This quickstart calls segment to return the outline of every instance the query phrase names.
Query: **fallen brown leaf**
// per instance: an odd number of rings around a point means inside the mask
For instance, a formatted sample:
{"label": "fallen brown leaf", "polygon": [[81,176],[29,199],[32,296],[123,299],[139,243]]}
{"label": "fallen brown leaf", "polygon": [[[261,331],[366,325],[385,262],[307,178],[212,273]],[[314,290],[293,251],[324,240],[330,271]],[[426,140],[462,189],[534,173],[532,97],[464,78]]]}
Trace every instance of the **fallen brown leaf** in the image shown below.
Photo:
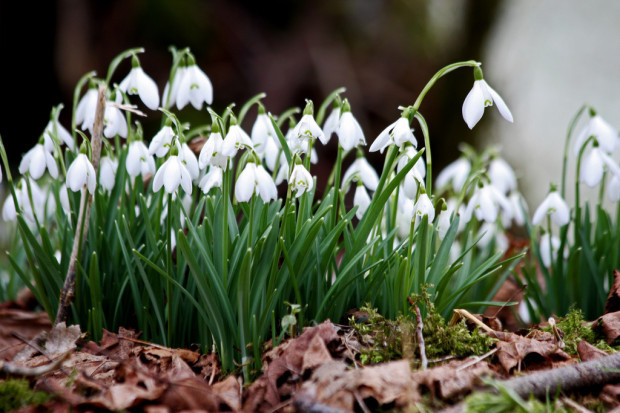
{"label": "fallen brown leaf", "polygon": [[25,343],[13,335],[16,333],[25,339],[30,340],[42,332],[49,331],[51,327],[51,323],[47,314],[40,312],[36,313],[16,309],[0,308],[0,360],[10,361],[20,350],[26,346]]}
{"label": "fallen brown leaf", "polygon": [[582,339],[577,345],[577,350],[579,357],[582,361],[587,361],[592,360],[603,357],[608,354],[597,348],[586,341]]}
{"label": "fallen brown leaf", "polygon": [[595,323],[595,328],[599,329],[604,335],[607,343],[610,345],[614,344],[620,336],[620,310],[615,312],[605,314],[597,319]]}
{"label": "fallen brown leaf", "polygon": [[497,351],[496,355],[501,365],[505,372],[510,373],[515,366],[519,372],[525,367],[532,369],[549,368],[572,359],[571,357],[560,349],[557,343],[555,343],[553,335],[539,330],[532,330],[536,333],[534,338],[521,336],[513,333],[501,332],[496,332],[491,335],[500,340],[496,344]]}
{"label": "fallen brown leaf", "polygon": [[614,278],[613,284],[610,289],[607,299],[605,307],[605,314],[612,313],[620,310],[620,272],[616,269],[613,274]]}

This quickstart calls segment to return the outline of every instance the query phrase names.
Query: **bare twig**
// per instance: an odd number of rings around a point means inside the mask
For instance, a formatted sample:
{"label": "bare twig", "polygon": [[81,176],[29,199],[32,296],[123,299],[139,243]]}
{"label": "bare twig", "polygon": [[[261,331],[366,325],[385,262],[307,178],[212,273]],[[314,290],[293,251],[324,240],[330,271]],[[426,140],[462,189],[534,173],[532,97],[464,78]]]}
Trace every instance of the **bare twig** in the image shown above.
{"label": "bare twig", "polygon": [[469,367],[496,353],[499,349],[495,348],[481,356],[477,356],[472,358],[472,360],[462,365],[455,370],[459,371]]}
{"label": "bare twig", "polygon": [[416,320],[416,333],[420,352],[421,366],[421,370],[425,370],[428,366],[428,362],[425,350],[425,344],[423,336],[423,323],[421,313],[418,305],[415,306]]}
{"label": "bare twig", "polygon": [[[88,194],[87,188],[82,188],[81,195],[80,206],[76,231],[69,266],[63,287],[60,294],[59,306],[54,324],[55,325],[61,322],[66,322],[70,306],[73,300],[75,293],[75,280],[77,263],[85,239],[84,234],[87,233],[90,216],[90,209],[92,202],[92,194]],[[92,150],[92,157],[91,161],[96,173],[97,173],[101,150],[104,121],[104,114],[106,103],[105,93],[106,89],[106,85],[100,85],[98,92],[98,97],[91,144]]]}
{"label": "bare twig", "polygon": [[495,331],[489,327],[468,311],[464,309],[454,309],[454,314],[450,322],[450,325],[454,325],[458,320],[459,316],[466,318],[474,323],[482,329],[490,333]]}
{"label": "bare twig", "polygon": [[28,367],[19,365],[15,363],[0,361],[0,371],[12,375],[26,377],[36,377],[47,373],[57,369],[62,363],[71,353],[74,350],[71,350],[66,352],[59,357],[48,364],[36,367]]}

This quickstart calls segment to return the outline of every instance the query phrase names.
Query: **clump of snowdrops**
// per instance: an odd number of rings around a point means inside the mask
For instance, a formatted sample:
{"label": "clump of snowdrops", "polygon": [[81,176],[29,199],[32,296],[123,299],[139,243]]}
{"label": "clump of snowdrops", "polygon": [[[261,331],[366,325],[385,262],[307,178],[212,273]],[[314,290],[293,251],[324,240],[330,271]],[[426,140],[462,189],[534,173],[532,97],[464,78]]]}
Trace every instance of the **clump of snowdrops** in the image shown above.
{"label": "clump of snowdrops", "polygon": [[[486,83],[478,61],[459,62],[442,68],[429,82],[412,105],[395,109],[393,122],[376,137],[366,136],[341,88],[316,106],[311,101],[277,115],[268,112],[257,95],[238,108],[232,103],[219,112],[213,108],[213,86],[188,49],[172,49],[172,67],[163,94],[139,64],[140,49],[127,50],[112,61],[105,79],[87,73],[76,86],[69,131],[58,120],[62,105],[53,109],[50,121],[35,146],[23,156],[16,179],[10,172],[4,147],[0,146],[9,192],[1,216],[16,228],[8,256],[13,267],[1,269],[7,276],[3,291],[10,298],[22,282],[29,287],[52,320],[67,305],[69,321],[78,322],[97,340],[104,328],[133,327],[143,332],[145,338],[175,347],[198,341],[207,349],[216,348],[225,371],[241,364],[246,378],[260,368],[261,342],[283,335],[293,323],[303,326],[329,318],[339,321],[348,309],[369,303],[388,318],[408,313],[408,297],[426,286],[437,311],[447,317],[456,306],[480,310],[490,302],[522,253],[503,258],[507,246],[504,229],[523,222],[523,210],[513,170],[492,150],[479,154],[465,147],[463,157],[440,174],[432,188],[431,132],[420,110],[425,95],[441,77],[460,67],[473,70],[475,84],[463,103],[463,117],[471,129],[493,103],[510,123],[513,115],[499,95]],[[314,146],[326,144],[331,139],[338,139],[337,160],[322,191],[312,171],[320,165]],[[140,119],[144,116],[161,118],[160,131],[146,137]],[[384,153],[383,167],[377,172],[365,158],[367,150]],[[115,84],[116,72],[123,60],[131,59],[132,69]],[[75,294],[66,294],[65,277],[74,271]],[[185,122],[186,107],[202,120],[200,124]],[[249,132],[241,126],[250,115],[254,119]],[[354,192],[352,205],[346,195]]]}

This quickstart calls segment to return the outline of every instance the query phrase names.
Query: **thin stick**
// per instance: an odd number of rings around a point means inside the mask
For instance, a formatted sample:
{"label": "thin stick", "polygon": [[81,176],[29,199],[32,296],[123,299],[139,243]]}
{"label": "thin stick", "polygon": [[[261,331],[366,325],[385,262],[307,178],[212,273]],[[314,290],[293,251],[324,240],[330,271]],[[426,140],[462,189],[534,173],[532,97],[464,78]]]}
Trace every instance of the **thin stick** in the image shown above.
{"label": "thin stick", "polygon": [[[80,206],[74,241],[69,266],[63,287],[60,293],[59,306],[54,324],[54,326],[61,322],[66,322],[71,304],[75,295],[75,283],[77,262],[85,239],[83,235],[87,232],[90,218],[90,210],[92,203],[92,194],[88,194],[87,188],[82,188]],[[98,100],[97,104],[91,144],[92,150],[92,164],[97,174],[101,150],[104,119],[104,114],[106,102],[105,95],[106,85],[100,85],[98,92]]]}
{"label": "thin stick", "polygon": [[73,350],[69,350],[53,361],[49,364],[36,367],[28,367],[9,362],[0,361],[0,371],[12,375],[26,377],[37,377],[57,369],[67,357],[71,354]]}
{"label": "thin stick", "polygon": [[423,323],[421,313],[418,305],[415,306],[416,318],[416,333],[420,352],[421,366],[421,370],[427,370],[428,362],[425,350],[425,344],[423,336]]}
{"label": "thin stick", "polygon": [[499,349],[495,348],[481,356],[477,356],[475,357],[470,361],[462,365],[456,369],[456,371],[460,371],[473,365],[492,355],[498,351],[498,350]]}

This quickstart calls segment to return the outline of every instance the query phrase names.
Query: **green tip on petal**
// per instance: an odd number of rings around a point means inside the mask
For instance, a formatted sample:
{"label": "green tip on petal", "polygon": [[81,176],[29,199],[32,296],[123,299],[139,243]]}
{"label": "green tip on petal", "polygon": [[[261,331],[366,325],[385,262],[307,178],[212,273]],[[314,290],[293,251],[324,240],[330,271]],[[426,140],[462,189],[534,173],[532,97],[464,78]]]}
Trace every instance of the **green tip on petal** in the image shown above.
{"label": "green tip on petal", "polygon": [[314,111],[314,108],[312,100],[306,100],[307,103],[303,112],[303,115],[313,115]]}
{"label": "green tip on petal", "polygon": [[474,67],[474,79],[477,80],[482,80],[483,78],[483,74],[482,70],[479,66],[475,66],[477,67]]}
{"label": "green tip on petal", "polygon": [[597,114],[596,110],[594,108],[590,107],[589,109],[589,113],[591,117],[595,117]]}
{"label": "green tip on petal", "polygon": [[175,138],[174,137],[171,143],[171,147],[170,152],[169,151],[170,156],[178,156],[179,151],[177,146],[174,141],[175,140],[177,139]]}
{"label": "green tip on petal", "polygon": [[237,125],[238,123],[238,121],[236,117],[231,110],[230,113],[230,126]]}
{"label": "green tip on petal", "polygon": [[133,55],[132,56],[132,68],[136,68],[140,67],[140,63],[138,58],[135,54]]}
{"label": "green tip on petal", "polygon": [[187,65],[189,66],[196,65],[196,61],[194,56],[189,51],[187,54]]}
{"label": "green tip on petal", "polygon": [[219,122],[218,124],[217,120],[214,120],[211,126],[211,133],[219,133],[220,131]]}
{"label": "green tip on petal", "polygon": [[265,114],[266,112],[264,105],[260,102],[257,103],[258,107],[258,114]]}
{"label": "green tip on petal", "polygon": [[345,98],[342,104],[341,111],[341,113],[350,112],[351,110],[350,104],[348,100],[348,99]]}
{"label": "green tip on petal", "polygon": [[557,185],[553,183],[550,183],[549,190],[549,192],[553,192],[557,191]]}

